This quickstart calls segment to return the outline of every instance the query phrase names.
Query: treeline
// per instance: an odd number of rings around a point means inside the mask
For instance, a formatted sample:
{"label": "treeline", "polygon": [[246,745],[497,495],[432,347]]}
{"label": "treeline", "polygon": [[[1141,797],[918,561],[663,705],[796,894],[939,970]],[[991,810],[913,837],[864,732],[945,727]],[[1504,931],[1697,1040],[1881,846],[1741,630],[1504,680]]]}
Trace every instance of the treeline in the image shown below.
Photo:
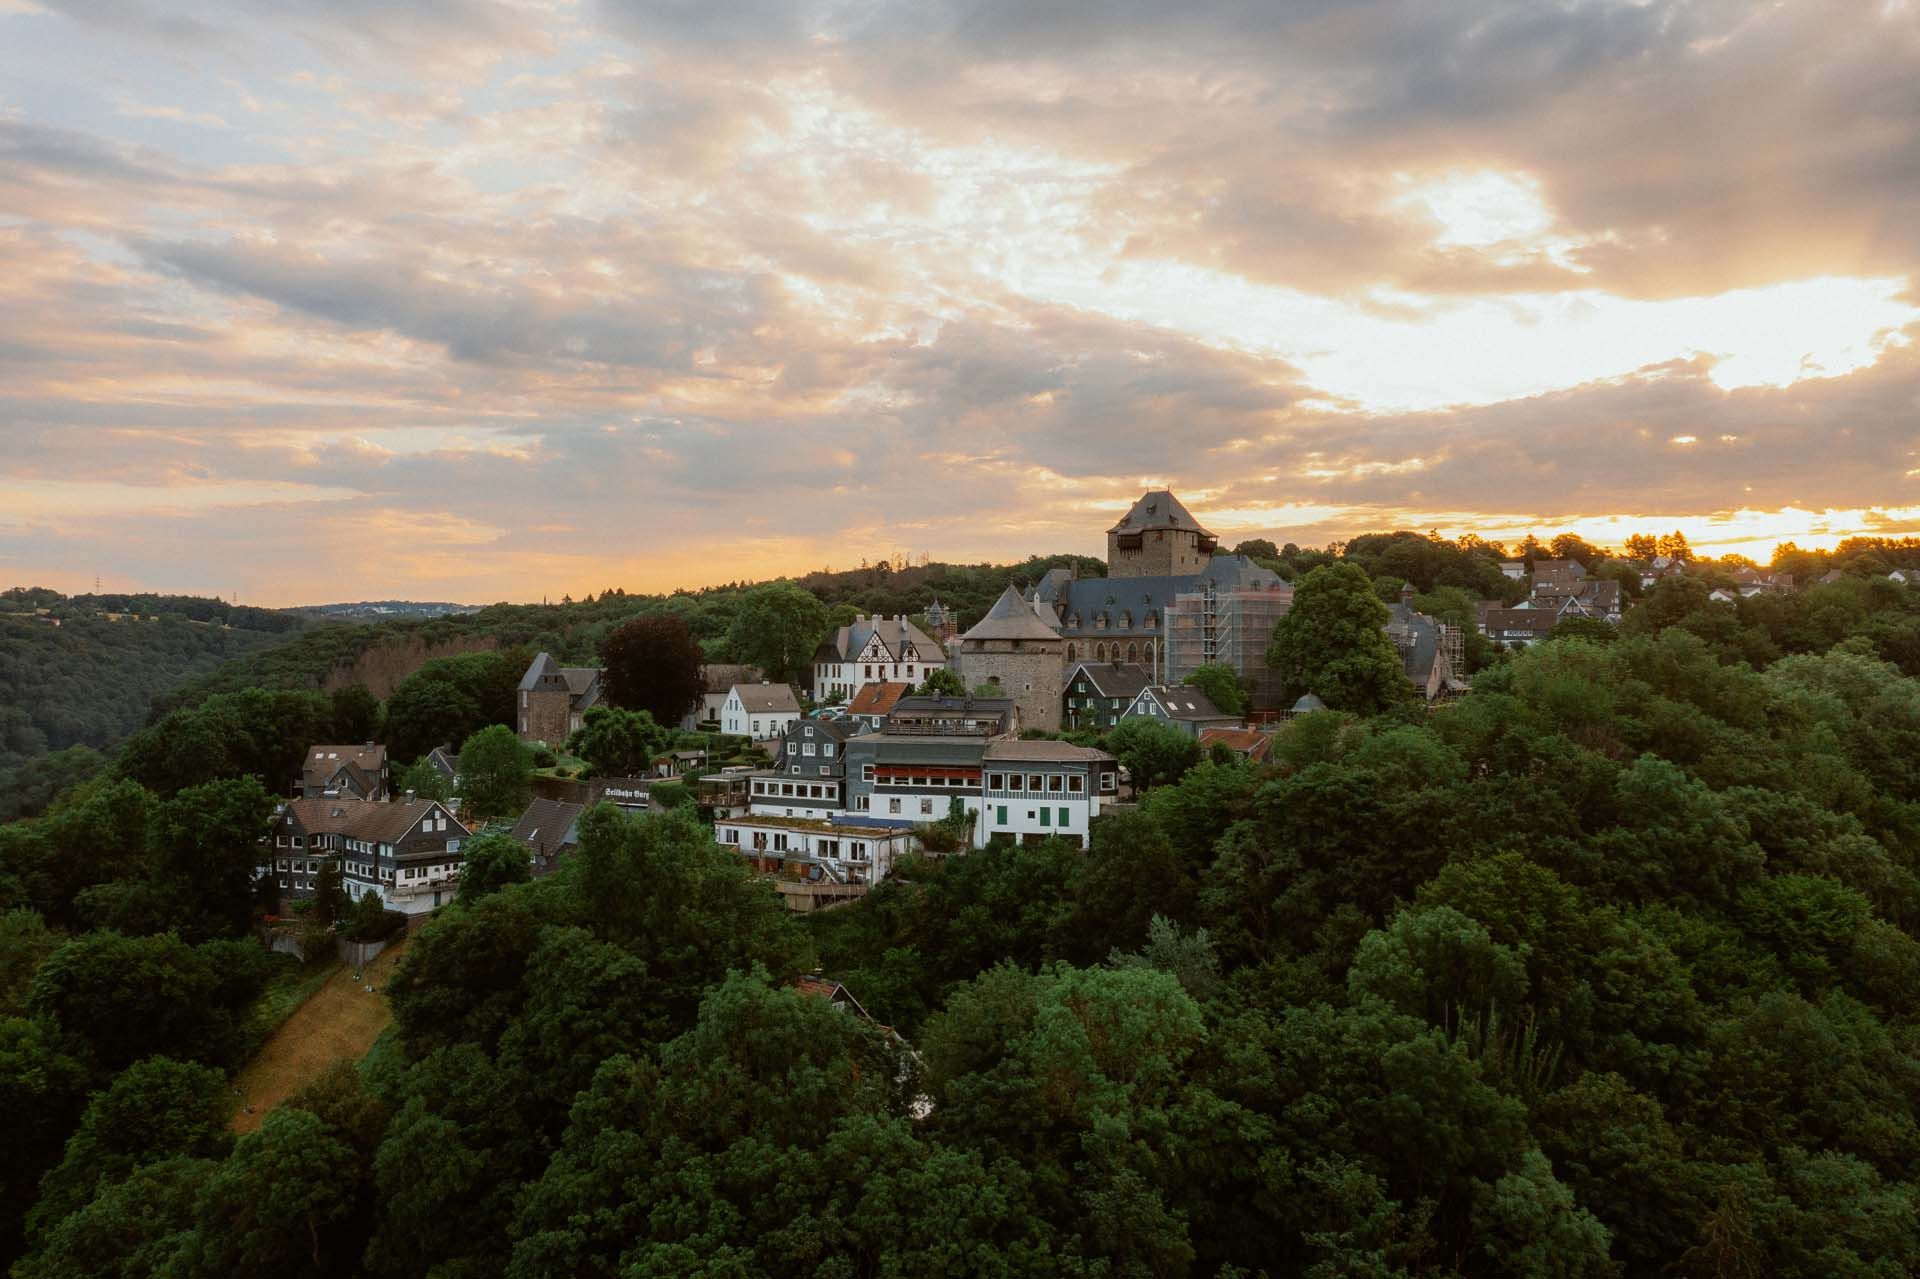
{"label": "treeline", "polygon": [[[1102,817],[1086,850],[1059,840],[908,863],[856,905],[796,919],[687,810],[645,819],[595,809],[558,873],[533,883],[493,862],[413,942],[390,988],[397,1026],[360,1071],[333,1072],[234,1143],[214,1103],[236,999],[197,975],[234,898],[183,896],[143,917],[128,874],[168,883],[234,840],[179,844],[177,834],[246,808],[239,782],[173,776],[177,791],[96,779],[38,821],[0,829],[0,869],[29,865],[9,967],[17,1017],[0,1023],[0,1088],[39,1126],[9,1185],[23,1276],[269,1273],[539,1277],[589,1275],[1901,1275],[1920,1267],[1920,688],[1865,637],[1909,617],[1908,598],[1867,580],[1811,594],[1798,651],[1759,667],[1693,626],[1707,606],[1600,641],[1562,636],[1507,657],[1452,706],[1297,717],[1262,766],[1195,757],[1138,771],[1151,784],[1137,808]],[[279,706],[209,700],[242,744],[276,716],[320,715],[331,700],[306,692]],[[873,1022],[792,987],[814,969],[844,981]],[[483,653],[429,679],[474,700],[489,695]],[[1670,582],[1651,592],[1648,619],[1691,597]],[[68,880],[106,847],[145,851]]]}
{"label": "treeline", "polygon": [[[285,641],[302,626],[297,620],[259,609],[237,609],[218,600],[162,596],[83,596],[70,599],[40,588],[14,589],[0,596],[0,821],[40,809],[60,789],[99,766],[93,753],[108,751],[147,719],[153,699],[178,684]],[[126,620],[107,620],[105,612],[123,614]],[[57,627],[43,617],[60,619]]]}

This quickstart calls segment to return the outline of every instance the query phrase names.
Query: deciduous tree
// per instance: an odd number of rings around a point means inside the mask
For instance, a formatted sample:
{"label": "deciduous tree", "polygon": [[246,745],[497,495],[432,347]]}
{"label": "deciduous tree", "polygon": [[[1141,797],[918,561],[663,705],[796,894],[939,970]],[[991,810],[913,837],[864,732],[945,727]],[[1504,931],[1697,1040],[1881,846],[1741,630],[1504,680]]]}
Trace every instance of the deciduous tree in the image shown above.
{"label": "deciduous tree", "polygon": [[664,611],[641,616],[613,631],[602,644],[603,686],[607,700],[613,707],[648,713],[657,724],[675,726],[699,702],[704,689],[702,649],[682,616]]}

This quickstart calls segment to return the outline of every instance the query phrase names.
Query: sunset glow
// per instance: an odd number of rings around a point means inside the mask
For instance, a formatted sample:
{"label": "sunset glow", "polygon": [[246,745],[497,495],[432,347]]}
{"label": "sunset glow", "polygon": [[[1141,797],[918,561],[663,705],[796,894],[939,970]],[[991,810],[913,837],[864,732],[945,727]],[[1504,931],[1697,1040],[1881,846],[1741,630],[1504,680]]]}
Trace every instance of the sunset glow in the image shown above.
{"label": "sunset glow", "polygon": [[371,598],[532,599],[758,578],[904,553],[962,562],[1101,548],[1105,524],[1149,482],[1172,485],[1227,543],[1256,536],[1311,545],[1396,526],[1508,539],[1572,530],[1596,542],[1679,528],[1700,548],[1766,559],[1775,545],[1920,531],[1920,184],[1920,10],[1606,0],[1567,6],[1444,5],[1182,6],[783,3],[701,7],[614,0],[465,0],[269,9],[222,0],[0,0],[0,574],[11,583],[214,591],[268,604]]}

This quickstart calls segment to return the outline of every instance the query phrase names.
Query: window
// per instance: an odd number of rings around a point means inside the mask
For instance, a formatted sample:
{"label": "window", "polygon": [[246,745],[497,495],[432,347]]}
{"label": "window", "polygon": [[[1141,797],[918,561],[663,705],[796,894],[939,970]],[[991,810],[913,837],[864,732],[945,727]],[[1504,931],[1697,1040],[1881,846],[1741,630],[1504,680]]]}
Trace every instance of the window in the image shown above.
{"label": "window", "polygon": [[1000,805],[996,807],[996,824],[1000,826],[1006,826],[1008,823],[1008,810],[1006,805]]}
{"label": "window", "polygon": [[820,752],[821,756],[825,758],[832,758],[834,755],[834,744],[830,742],[822,742]]}
{"label": "window", "polygon": [[1062,775],[1058,774],[1053,774],[1048,776],[1048,791],[1056,793],[1061,792],[1064,788],[1064,779]]}
{"label": "window", "polygon": [[1069,809],[1064,807],[1058,808],[1058,825],[1062,827],[1066,827],[1070,824]]}
{"label": "window", "polygon": [[868,782],[873,782],[875,775],[875,766],[871,764],[866,764],[862,766],[862,780]]}
{"label": "window", "polygon": [[816,755],[816,745],[811,741],[803,743],[802,752],[803,756],[808,757],[812,757]]}
{"label": "window", "polygon": [[922,815],[931,815],[933,811],[933,800],[929,797],[922,797],[919,802],[920,806],[920,811]]}
{"label": "window", "polygon": [[823,764],[819,766],[819,775],[824,777],[825,776],[830,776],[831,770],[829,766]]}
{"label": "window", "polygon": [[1043,784],[1043,780],[1041,775],[1028,775],[1026,789],[1029,791],[1038,792],[1042,790]]}
{"label": "window", "polygon": [[888,810],[890,814],[899,814],[901,811],[901,805],[902,801],[897,798],[890,798],[888,802],[889,807]]}
{"label": "window", "polygon": [[1039,823],[1043,828],[1051,826],[1051,810],[1043,807],[1038,811]]}
{"label": "window", "polygon": [[1074,794],[1080,794],[1083,790],[1083,778],[1077,774],[1068,778],[1068,792]]}

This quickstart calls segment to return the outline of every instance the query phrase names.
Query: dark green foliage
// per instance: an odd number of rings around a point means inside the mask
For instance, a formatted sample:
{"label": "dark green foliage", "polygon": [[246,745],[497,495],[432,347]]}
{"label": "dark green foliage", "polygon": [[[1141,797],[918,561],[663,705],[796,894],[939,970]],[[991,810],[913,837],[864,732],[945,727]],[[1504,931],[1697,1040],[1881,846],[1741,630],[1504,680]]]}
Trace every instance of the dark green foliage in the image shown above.
{"label": "dark green foliage", "polygon": [[816,596],[791,584],[777,582],[754,587],[741,598],[727,635],[728,648],[736,659],[759,667],[768,679],[777,682],[801,679],[828,629],[828,611]]}
{"label": "dark green foliage", "polygon": [[1184,682],[1199,688],[1216,707],[1225,714],[1239,716],[1245,714],[1249,699],[1233,667],[1217,664],[1201,665],[1189,673]]}
{"label": "dark green foliage", "polygon": [[30,1013],[51,1018],[87,1047],[94,1065],[112,1073],[150,1054],[228,1066],[241,1043],[239,1021],[245,1006],[265,985],[266,967],[243,958],[248,954],[264,956],[257,945],[235,951],[229,942],[190,947],[172,935],[131,937],[112,932],[89,932],[68,941],[42,963],[27,996]]}
{"label": "dark green foliage", "polygon": [[70,1214],[84,1207],[103,1188],[121,1181],[136,1168],[176,1155],[213,1159],[225,1154],[231,1141],[226,1126],[234,1102],[222,1072],[205,1066],[154,1056],[131,1065],[90,1101],[59,1163],[43,1178],[39,1200],[29,1219],[30,1232],[44,1236]]}
{"label": "dark green foliage", "polygon": [[705,686],[701,671],[705,658],[685,619],[670,612],[657,612],[626,623],[607,637],[600,651],[605,695],[612,707],[648,714],[659,725],[675,725],[699,702]]}
{"label": "dark green foliage", "polygon": [[1127,770],[1136,789],[1142,791],[1176,782],[1200,760],[1197,740],[1167,722],[1134,715],[1125,719],[1106,736],[1105,747]]}
{"label": "dark green foliage", "polygon": [[1406,701],[1412,695],[1398,652],[1384,631],[1389,612],[1375,595],[1366,574],[1354,564],[1336,564],[1315,569],[1296,585],[1293,604],[1275,627],[1267,662],[1281,677],[1289,699],[1311,692],[1334,710],[1374,713]]}
{"label": "dark green foliage", "polygon": [[941,696],[964,697],[968,692],[961,678],[945,667],[941,667],[928,672],[922,684],[913,690],[916,696]]}
{"label": "dark green foliage", "polygon": [[470,904],[511,884],[527,882],[531,878],[530,855],[526,845],[506,834],[489,834],[477,837],[467,842],[464,848],[464,861],[457,898],[461,903]]}
{"label": "dark green foliage", "polygon": [[516,687],[528,664],[521,651],[470,653],[428,661],[398,685],[387,700],[385,714],[386,745],[393,760],[415,761],[443,742],[459,742],[491,725],[509,726],[514,722]]}
{"label": "dark green foliage", "polygon": [[0,1256],[11,1258],[20,1252],[27,1214],[38,1198],[40,1177],[60,1160],[66,1141],[83,1109],[92,1072],[52,1021],[44,1018],[0,1018],[0,1107],[8,1117],[7,1158],[0,1161]]}
{"label": "dark green foliage", "polygon": [[481,820],[518,817],[530,800],[533,765],[531,749],[502,723],[478,731],[465,739],[460,748],[458,789],[468,814]]}
{"label": "dark green foliage", "polygon": [[595,706],[584,713],[581,728],[571,735],[566,745],[569,752],[587,761],[592,776],[613,777],[632,777],[644,775],[655,755],[670,748],[674,731],[660,726],[649,712]]}
{"label": "dark green foliage", "polygon": [[332,735],[333,709],[329,699],[317,693],[250,690],[218,695],[195,706],[174,711],[154,725],[135,734],[124,744],[118,763],[119,773],[164,796],[204,783],[252,775],[272,794],[283,793],[299,775],[307,747]]}

